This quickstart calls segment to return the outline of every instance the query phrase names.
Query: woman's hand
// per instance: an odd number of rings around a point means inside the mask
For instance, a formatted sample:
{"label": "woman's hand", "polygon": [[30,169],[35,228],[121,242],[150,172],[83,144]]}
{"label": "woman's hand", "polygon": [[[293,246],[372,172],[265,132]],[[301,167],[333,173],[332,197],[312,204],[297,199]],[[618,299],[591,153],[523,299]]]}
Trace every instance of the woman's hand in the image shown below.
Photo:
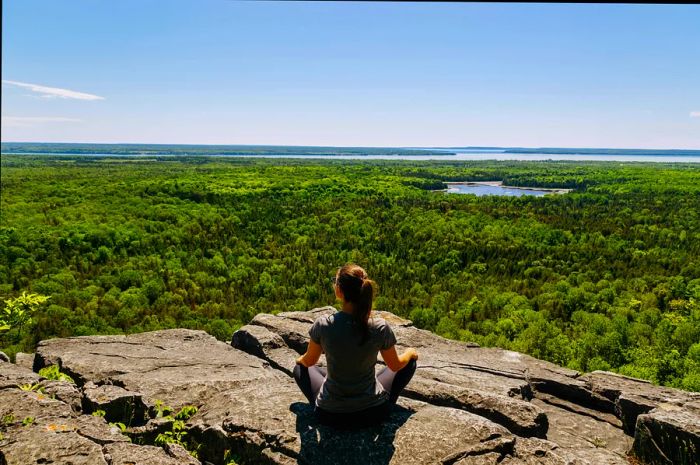
{"label": "woman's hand", "polygon": [[417,360],[418,358],[418,353],[416,349],[411,347],[412,348],[407,348],[402,355],[402,359],[403,358],[407,360]]}
{"label": "woman's hand", "polygon": [[418,356],[416,349],[412,348],[407,349],[399,356],[396,351],[396,346],[393,346],[388,349],[380,351],[385,363],[390,370],[397,372],[407,365],[412,359],[417,360]]}
{"label": "woman's hand", "polygon": [[308,368],[314,365],[318,362],[323,351],[321,345],[316,343],[312,340],[310,340],[305,354],[296,359],[296,363],[300,364]]}

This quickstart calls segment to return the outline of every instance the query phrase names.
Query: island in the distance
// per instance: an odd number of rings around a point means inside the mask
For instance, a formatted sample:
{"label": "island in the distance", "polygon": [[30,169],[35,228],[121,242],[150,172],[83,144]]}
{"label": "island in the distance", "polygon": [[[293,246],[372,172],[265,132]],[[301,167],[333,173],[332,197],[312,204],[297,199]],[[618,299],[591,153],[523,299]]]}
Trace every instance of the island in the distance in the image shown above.
{"label": "island in the distance", "polygon": [[136,144],[132,143],[118,144],[61,143],[2,142],[1,147],[2,154],[112,156],[204,156],[261,157],[331,157],[336,156],[348,158],[373,157],[391,157],[444,156],[448,159],[456,154],[478,152],[512,154],[583,155],[614,156],[649,156],[700,157],[700,150],[674,150],[591,148],[538,148],[473,146],[455,147],[344,147],[322,146],[248,145],[203,145],[181,144]]}
{"label": "island in the distance", "polygon": [[287,146],[261,145],[192,145],[170,144],[100,144],[78,143],[38,143],[4,142],[1,146],[2,154],[39,154],[62,155],[131,156],[273,156],[298,156],[302,155],[313,156],[376,156],[455,155],[453,151],[423,149],[364,147]]}

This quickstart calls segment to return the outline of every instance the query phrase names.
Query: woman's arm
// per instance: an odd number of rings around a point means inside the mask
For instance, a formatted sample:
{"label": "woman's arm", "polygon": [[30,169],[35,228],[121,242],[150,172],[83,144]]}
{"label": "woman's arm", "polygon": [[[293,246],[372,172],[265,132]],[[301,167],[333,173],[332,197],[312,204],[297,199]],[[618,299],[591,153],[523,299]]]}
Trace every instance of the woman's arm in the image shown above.
{"label": "woman's arm", "polygon": [[309,340],[309,342],[306,353],[298,358],[296,362],[308,368],[316,364],[320,358],[322,353],[322,349],[321,345],[316,343],[312,340]]}
{"label": "woman's arm", "polygon": [[406,366],[412,358],[418,360],[418,354],[415,348],[408,348],[399,356],[396,350],[396,346],[394,345],[388,349],[380,351],[381,354],[388,368],[394,372],[397,372]]}

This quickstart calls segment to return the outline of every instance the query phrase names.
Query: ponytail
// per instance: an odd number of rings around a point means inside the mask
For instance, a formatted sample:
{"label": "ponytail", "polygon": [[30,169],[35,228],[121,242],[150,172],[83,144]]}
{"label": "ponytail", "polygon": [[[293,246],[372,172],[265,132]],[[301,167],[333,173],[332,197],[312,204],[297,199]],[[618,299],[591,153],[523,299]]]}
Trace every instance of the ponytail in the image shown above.
{"label": "ponytail", "polygon": [[353,305],[353,322],[361,336],[360,344],[364,344],[369,338],[369,329],[368,322],[372,306],[375,287],[375,282],[367,278],[367,273],[360,266],[350,263],[340,268],[336,277],[336,282],[343,294],[345,300]]}
{"label": "ponytail", "polygon": [[360,344],[362,344],[369,338],[368,321],[372,306],[373,296],[374,292],[373,281],[369,279],[363,279],[358,300],[354,305],[353,314],[353,319],[355,324],[360,331],[362,337]]}

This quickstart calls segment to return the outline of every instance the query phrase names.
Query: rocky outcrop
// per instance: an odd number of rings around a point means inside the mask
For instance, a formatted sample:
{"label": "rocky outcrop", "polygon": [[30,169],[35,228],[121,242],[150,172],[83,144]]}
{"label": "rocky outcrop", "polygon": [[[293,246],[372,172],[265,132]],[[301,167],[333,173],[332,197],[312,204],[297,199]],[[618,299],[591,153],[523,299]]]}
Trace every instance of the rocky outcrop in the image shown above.
{"label": "rocky outcrop", "polygon": [[[401,347],[416,346],[420,354],[417,373],[385,423],[369,428],[341,432],[318,424],[311,409],[290,375],[296,357],[306,349],[309,327],[318,316],[335,310],[328,307],[305,312],[292,312],[276,315],[260,314],[234,334],[231,345],[218,341],[204,332],[179,329],[122,336],[95,336],[43,341],[38,345],[33,364],[34,371],[55,363],[78,384],[44,380],[35,373],[10,363],[0,363],[0,414],[12,408],[13,422],[1,427],[0,463],[19,464],[70,458],[72,463],[119,464],[222,464],[231,459],[247,464],[442,464],[448,465],[511,464],[626,464],[634,440],[634,453],[645,463],[664,463],[658,457],[689,464],[697,452],[699,396],[604,372],[584,375],[519,353],[450,341],[412,326],[411,322],[386,313],[376,313],[391,323]],[[164,404],[173,408],[173,414],[183,407],[194,405],[199,410],[185,421],[180,442],[198,453],[199,462],[179,445],[154,446],[157,435],[173,435],[176,420],[164,412]],[[104,412],[104,418],[88,415],[95,411]],[[22,421],[27,416],[36,418],[25,426]],[[44,393],[27,388],[39,384]],[[125,431],[114,425],[124,423]]]}
{"label": "rocky outcrop", "polygon": [[34,354],[22,353],[24,352],[19,352],[15,354],[15,363],[20,366],[27,368],[31,370],[33,367]]}
{"label": "rocky outcrop", "polygon": [[645,463],[657,465],[692,465],[700,463],[700,404],[689,407],[669,409],[663,407],[654,409],[650,413],[639,415],[636,426],[636,432],[633,451],[636,456]]}
{"label": "rocky outcrop", "polygon": [[[606,372],[595,372],[582,376],[577,372],[518,353],[447,340],[412,326],[411,322],[377,311],[377,316],[384,317],[390,322],[397,336],[399,349],[409,346],[417,347],[420,353],[419,368],[404,394],[410,398],[431,404],[470,412],[504,427],[518,438],[522,447],[513,449],[515,454],[500,464],[515,460],[527,461],[534,458],[523,453],[523,439],[546,438],[533,463],[548,463],[541,457],[556,457],[564,463],[614,463],[625,460],[631,448],[639,415],[649,412],[652,417],[671,408],[686,410],[700,400],[699,394],[655,386],[647,382]],[[328,307],[305,312],[292,312],[273,315],[260,314],[235,334],[231,344],[268,361],[286,372],[290,372],[295,359],[285,354],[292,348],[297,354],[303,352],[308,341],[308,328],[318,316],[336,310]],[[668,439],[665,444],[655,448],[657,455],[665,454],[668,447],[676,447],[697,442],[697,433],[676,418],[675,427],[667,424],[663,431]],[[688,419],[700,425],[700,415],[691,412]],[[638,456],[651,463],[659,463],[648,454]],[[637,438],[638,442],[648,443],[645,438]]]}
{"label": "rocky outcrop", "polygon": [[147,408],[144,403],[141,394],[132,392],[115,385],[102,385],[98,386],[89,381],[83,388],[83,400],[84,410],[88,413],[92,413],[98,411],[104,412],[104,417],[107,421],[116,422],[120,422],[125,421],[130,424],[143,424],[146,420],[146,414]]}
{"label": "rocky outcrop", "polygon": [[164,448],[145,445],[141,446],[123,442],[107,444],[104,448],[104,455],[109,465],[200,465],[200,462],[191,456],[180,446],[168,446]]}
{"label": "rocky outcrop", "polygon": [[23,368],[11,363],[0,363],[0,389],[11,388],[17,388],[28,385],[30,386],[39,382],[42,378],[37,374],[24,368]]}
{"label": "rocky outcrop", "polygon": [[[122,434],[119,427],[107,423],[104,418],[81,414],[75,407],[75,394],[81,391],[71,383],[43,380],[29,369],[6,363],[0,366],[0,377],[4,382],[0,387],[0,463],[10,465],[41,464],[100,465],[134,464],[153,465],[192,465],[200,463],[188,455],[189,459],[182,457],[182,451],[168,451],[162,448],[131,444],[128,436]],[[78,408],[81,401],[78,396]]]}
{"label": "rocky outcrop", "polygon": [[143,333],[126,336],[96,336],[49,340],[40,342],[37,348],[34,365],[35,371],[56,363],[80,385],[91,382],[98,386],[111,385],[120,387],[136,396],[140,396],[145,406],[152,409],[157,399],[177,410],[185,405],[201,405],[220,392],[242,386],[253,381],[263,383],[274,380],[283,375],[259,358],[234,349],[202,331],[177,329]]}
{"label": "rocky outcrop", "polygon": [[638,415],[648,412],[655,408],[660,408],[666,410],[676,410],[700,401],[700,395],[696,393],[691,393],[675,389],[656,386],[647,381],[607,372],[595,371],[580,377],[588,389],[599,394],[613,402],[615,414],[622,420],[624,428],[630,435],[634,435]]}

